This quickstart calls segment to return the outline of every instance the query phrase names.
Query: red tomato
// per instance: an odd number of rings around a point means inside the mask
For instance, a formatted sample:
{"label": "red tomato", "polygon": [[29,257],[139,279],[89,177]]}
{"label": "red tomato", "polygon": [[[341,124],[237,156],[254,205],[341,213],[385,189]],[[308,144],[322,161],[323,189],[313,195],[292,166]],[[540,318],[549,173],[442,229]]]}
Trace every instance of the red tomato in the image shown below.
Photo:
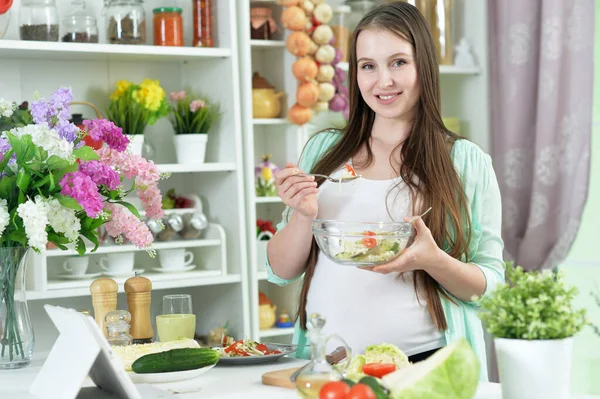
{"label": "red tomato", "polygon": [[386,375],[396,370],[396,364],[370,363],[367,364],[363,365],[362,369],[363,373],[374,377],[381,378]]}
{"label": "red tomato", "polygon": [[341,381],[331,381],[333,382],[328,382],[322,386],[319,392],[319,399],[345,399],[350,391],[350,387],[345,383]]}
{"label": "red tomato", "polygon": [[377,242],[376,239],[372,238],[363,238],[362,240],[362,244],[366,247],[370,249],[371,248],[373,248],[377,246]]}
{"label": "red tomato", "polygon": [[13,1],[14,0],[4,0],[2,1],[0,0],[0,14],[4,14],[5,13],[11,8]]}
{"label": "red tomato", "polygon": [[368,385],[359,383],[355,385],[351,388],[349,393],[346,395],[345,399],[378,399],[373,391]]}

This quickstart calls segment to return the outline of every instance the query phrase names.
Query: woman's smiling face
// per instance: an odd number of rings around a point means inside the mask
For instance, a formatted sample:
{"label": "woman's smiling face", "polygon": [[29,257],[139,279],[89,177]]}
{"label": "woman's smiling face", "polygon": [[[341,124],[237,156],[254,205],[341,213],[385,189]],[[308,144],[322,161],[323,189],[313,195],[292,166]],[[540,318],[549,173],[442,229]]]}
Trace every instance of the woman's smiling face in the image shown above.
{"label": "woman's smiling face", "polygon": [[413,49],[411,44],[396,34],[385,30],[367,29],[359,33],[356,46],[357,58],[357,81],[362,97],[367,104],[378,116],[388,119],[413,119],[419,97],[419,85]]}

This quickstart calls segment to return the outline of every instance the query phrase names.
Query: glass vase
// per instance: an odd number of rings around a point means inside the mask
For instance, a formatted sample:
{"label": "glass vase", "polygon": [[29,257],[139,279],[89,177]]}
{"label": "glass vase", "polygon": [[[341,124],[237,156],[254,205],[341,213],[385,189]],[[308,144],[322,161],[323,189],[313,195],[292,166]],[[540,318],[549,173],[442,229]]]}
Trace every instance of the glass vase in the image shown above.
{"label": "glass vase", "polygon": [[25,292],[25,280],[27,260],[30,250],[26,247],[0,247],[0,369],[15,369],[24,367],[30,364],[34,348],[34,333],[28,309]]}

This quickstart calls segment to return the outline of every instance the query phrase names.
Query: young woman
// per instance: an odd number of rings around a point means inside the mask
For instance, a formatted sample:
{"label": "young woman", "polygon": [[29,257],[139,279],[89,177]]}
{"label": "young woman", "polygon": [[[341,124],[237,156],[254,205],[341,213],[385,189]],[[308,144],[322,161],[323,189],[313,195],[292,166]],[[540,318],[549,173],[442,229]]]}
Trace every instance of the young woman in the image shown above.
{"label": "young woman", "polygon": [[[277,232],[267,245],[269,281],[282,285],[303,277],[294,342],[303,345],[308,341],[305,336],[307,316],[316,311],[327,318],[325,333],[336,333],[343,337],[357,354],[367,346],[389,341],[403,350],[413,362],[424,359],[441,347],[461,338],[469,340],[481,363],[481,380],[488,380],[483,330],[476,313],[478,303],[473,298],[482,297],[504,278],[503,245],[501,237],[501,198],[490,158],[474,144],[445,129],[440,112],[439,68],[432,38],[425,20],[416,8],[405,2],[395,2],[375,9],[366,15],[353,33],[349,64],[350,120],[342,131],[330,130],[316,134],[307,144],[298,167],[289,164],[275,176],[279,196],[287,207]],[[414,242],[396,259],[384,265],[368,268],[341,266],[322,256],[312,234],[312,221],[316,219],[371,222],[407,220],[431,207],[431,212],[415,221],[416,235]],[[340,187],[334,183],[299,175],[302,171],[337,176],[347,162],[363,177]]]}

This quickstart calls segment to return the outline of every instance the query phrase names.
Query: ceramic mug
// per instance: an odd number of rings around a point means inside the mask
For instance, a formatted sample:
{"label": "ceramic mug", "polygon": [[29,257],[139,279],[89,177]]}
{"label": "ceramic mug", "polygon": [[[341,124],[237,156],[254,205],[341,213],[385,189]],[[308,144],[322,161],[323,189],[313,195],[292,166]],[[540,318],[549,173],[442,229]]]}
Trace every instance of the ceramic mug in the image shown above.
{"label": "ceramic mug", "polygon": [[85,256],[81,257],[75,257],[69,258],[63,262],[63,269],[72,275],[76,275],[80,276],[85,274],[87,270],[89,263],[89,258]]}
{"label": "ceramic mug", "polygon": [[159,260],[162,268],[167,269],[174,269],[172,270],[182,269],[191,264],[194,258],[194,254],[191,252],[182,248],[183,249],[169,249],[159,250],[158,253]]}
{"label": "ceramic mug", "polygon": [[99,259],[99,263],[102,269],[107,272],[116,273],[123,273],[132,272],[134,265],[134,252],[125,252],[123,253],[112,253],[105,256]]}

